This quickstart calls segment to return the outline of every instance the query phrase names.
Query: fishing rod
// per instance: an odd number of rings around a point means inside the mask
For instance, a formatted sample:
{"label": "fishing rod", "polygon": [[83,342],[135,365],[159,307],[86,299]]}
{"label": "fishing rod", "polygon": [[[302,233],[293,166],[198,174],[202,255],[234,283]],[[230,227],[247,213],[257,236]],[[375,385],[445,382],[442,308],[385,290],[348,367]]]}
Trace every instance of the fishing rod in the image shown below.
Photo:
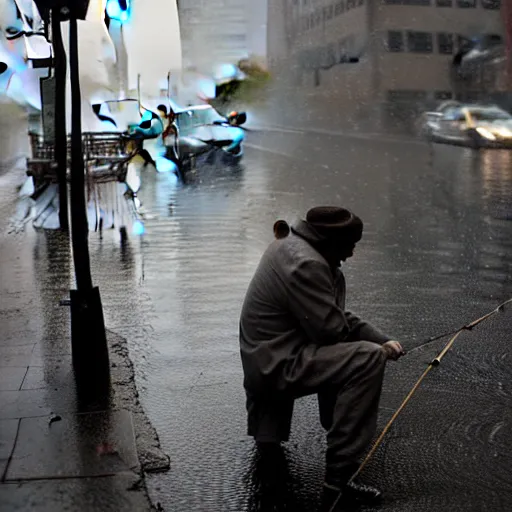
{"label": "fishing rod", "polygon": [[[349,484],[355,480],[363,470],[379,447],[387,433],[404,408],[414,395],[424,379],[433,368],[439,366],[444,357],[453,345],[462,332],[471,330],[478,325],[498,313],[504,311],[506,305],[512,302],[511,298],[498,305],[495,309],[475,320],[469,323],[464,325],[455,331],[451,331],[447,333],[433,337],[422,344],[409,351],[417,350],[441,338],[449,335],[453,335],[448,342],[435,358],[431,361],[386,425],[361,464],[357,470],[349,480]],[[329,511],[334,512],[343,494],[341,490]]]}
{"label": "fishing rod", "polygon": [[420,349],[436,341],[445,337],[455,335],[460,331],[467,330],[472,330],[475,326],[497,313],[503,310],[506,305],[512,302],[512,298],[505,301],[499,305],[493,310],[485,315],[470,323],[462,326],[456,329],[448,331],[439,335],[434,336],[427,339],[422,342],[418,345],[411,349],[407,351],[409,353]]}

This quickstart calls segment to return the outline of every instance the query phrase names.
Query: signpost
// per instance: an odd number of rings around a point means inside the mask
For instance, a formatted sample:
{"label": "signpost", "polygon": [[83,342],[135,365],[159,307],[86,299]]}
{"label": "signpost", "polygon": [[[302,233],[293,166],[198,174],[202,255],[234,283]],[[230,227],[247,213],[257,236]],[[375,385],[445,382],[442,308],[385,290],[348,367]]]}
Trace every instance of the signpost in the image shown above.
{"label": "signpost", "polygon": [[110,381],[110,366],[102,306],[98,287],[93,287],[91,274],[88,241],[88,230],[84,183],[85,174],[82,141],[81,118],[81,95],[79,79],[78,44],[78,19],[85,19],[89,0],[35,0],[41,12],[47,20],[51,11],[56,69],[55,137],[57,158],[60,171],[65,173],[67,165],[67,144],[65,110],[65,95],[66,57],[61,38],[61,21],[69,21],[69,63],[71,92],[71,232],[75,273],[77,289],[70,292],[72,357],[78,391],[96,399],[107,397]]}
{"label": "signpost", "polygon": [[66,77],[67,67],[65,50],[63,45],[60,19],[57,9],[53,9],[51,15],[53,59],[54,65],[54,100],[46,110],[46,113],[53,105],[54,111],[54,131],[53,136],[59,186],[59,218],[61,230],[69,231],[68,200],[67,165],[67,141],[66,118]]}

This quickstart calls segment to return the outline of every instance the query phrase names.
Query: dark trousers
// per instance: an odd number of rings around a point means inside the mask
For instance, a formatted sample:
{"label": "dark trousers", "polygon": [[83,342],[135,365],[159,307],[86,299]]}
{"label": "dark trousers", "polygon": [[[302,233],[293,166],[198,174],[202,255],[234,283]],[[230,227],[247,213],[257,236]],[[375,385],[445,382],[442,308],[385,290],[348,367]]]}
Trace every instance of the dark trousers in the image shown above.
{"label": "dark trousers", "polygon": [[327,432],[327,448],[326,459],[327,477],[334,479],[348,468],[358,464],[371,442],[376,430],[378,409],[386,361],[386,357],[380,346],[374,343],[362,341],[323,346],[312,345],[305,348],[293,363],[278,377],[274,393],[260,394],[247,390],[248,432],[257,442],[279,442],[288,440],[290,431],[294,399],[317,393],[321,424]]}

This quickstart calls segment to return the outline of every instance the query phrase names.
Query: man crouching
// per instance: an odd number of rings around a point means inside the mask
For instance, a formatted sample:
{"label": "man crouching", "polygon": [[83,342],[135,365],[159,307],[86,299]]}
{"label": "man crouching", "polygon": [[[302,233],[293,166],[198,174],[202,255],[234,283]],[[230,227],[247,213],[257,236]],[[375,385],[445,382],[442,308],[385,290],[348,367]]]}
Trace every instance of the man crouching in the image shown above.
{"label": "man crouching", "polygon": [[248,415],[248,434],[253,436],[261,449],[271,449],[289,438],[294,399],[313,394],[318,395],[321,424],[327,432],[326,473],[321,510],[330,511],[341,492],[340,504],[353,501],[369,505],[380,500],[381,491],[351,480],[376,431],[378,408],[386,360],[396,360],[404,354],[401,345],[345,309],[346,284],[340,268],[342,262],[352,256],[356,245],[362,237],[363,222],[347,209],[336,207],[315,207],[308,212],[305,220],[300,221],[289,230],[281,220],[274,227],[276,239],[267,249],[249,286],[242,310],[240,324],[240,341]]}

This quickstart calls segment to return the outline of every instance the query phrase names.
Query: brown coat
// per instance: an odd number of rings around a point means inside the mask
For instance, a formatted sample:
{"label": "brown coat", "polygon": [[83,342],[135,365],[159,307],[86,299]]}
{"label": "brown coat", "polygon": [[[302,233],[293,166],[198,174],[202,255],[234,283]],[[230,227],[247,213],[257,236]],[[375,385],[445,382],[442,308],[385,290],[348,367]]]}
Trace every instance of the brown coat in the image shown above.
{"label": "brown coat", "polygon": [[288,375],[295,380],[300,378],[301,369],[297,363],[303,359],[305,347],[311,352],[311,345],[326,345],[363,340],[381,344],[391,339],[373,327],[345,309],[346,284],[341,270],[333,272],[324,258],[311,244],[321,240],[318,234],[304,221],[299,221],[288,237],[271,243],[263,256],[247,291],[240,319],[240,342],[246,389],[254,393],[271,391],[278,379]]}

